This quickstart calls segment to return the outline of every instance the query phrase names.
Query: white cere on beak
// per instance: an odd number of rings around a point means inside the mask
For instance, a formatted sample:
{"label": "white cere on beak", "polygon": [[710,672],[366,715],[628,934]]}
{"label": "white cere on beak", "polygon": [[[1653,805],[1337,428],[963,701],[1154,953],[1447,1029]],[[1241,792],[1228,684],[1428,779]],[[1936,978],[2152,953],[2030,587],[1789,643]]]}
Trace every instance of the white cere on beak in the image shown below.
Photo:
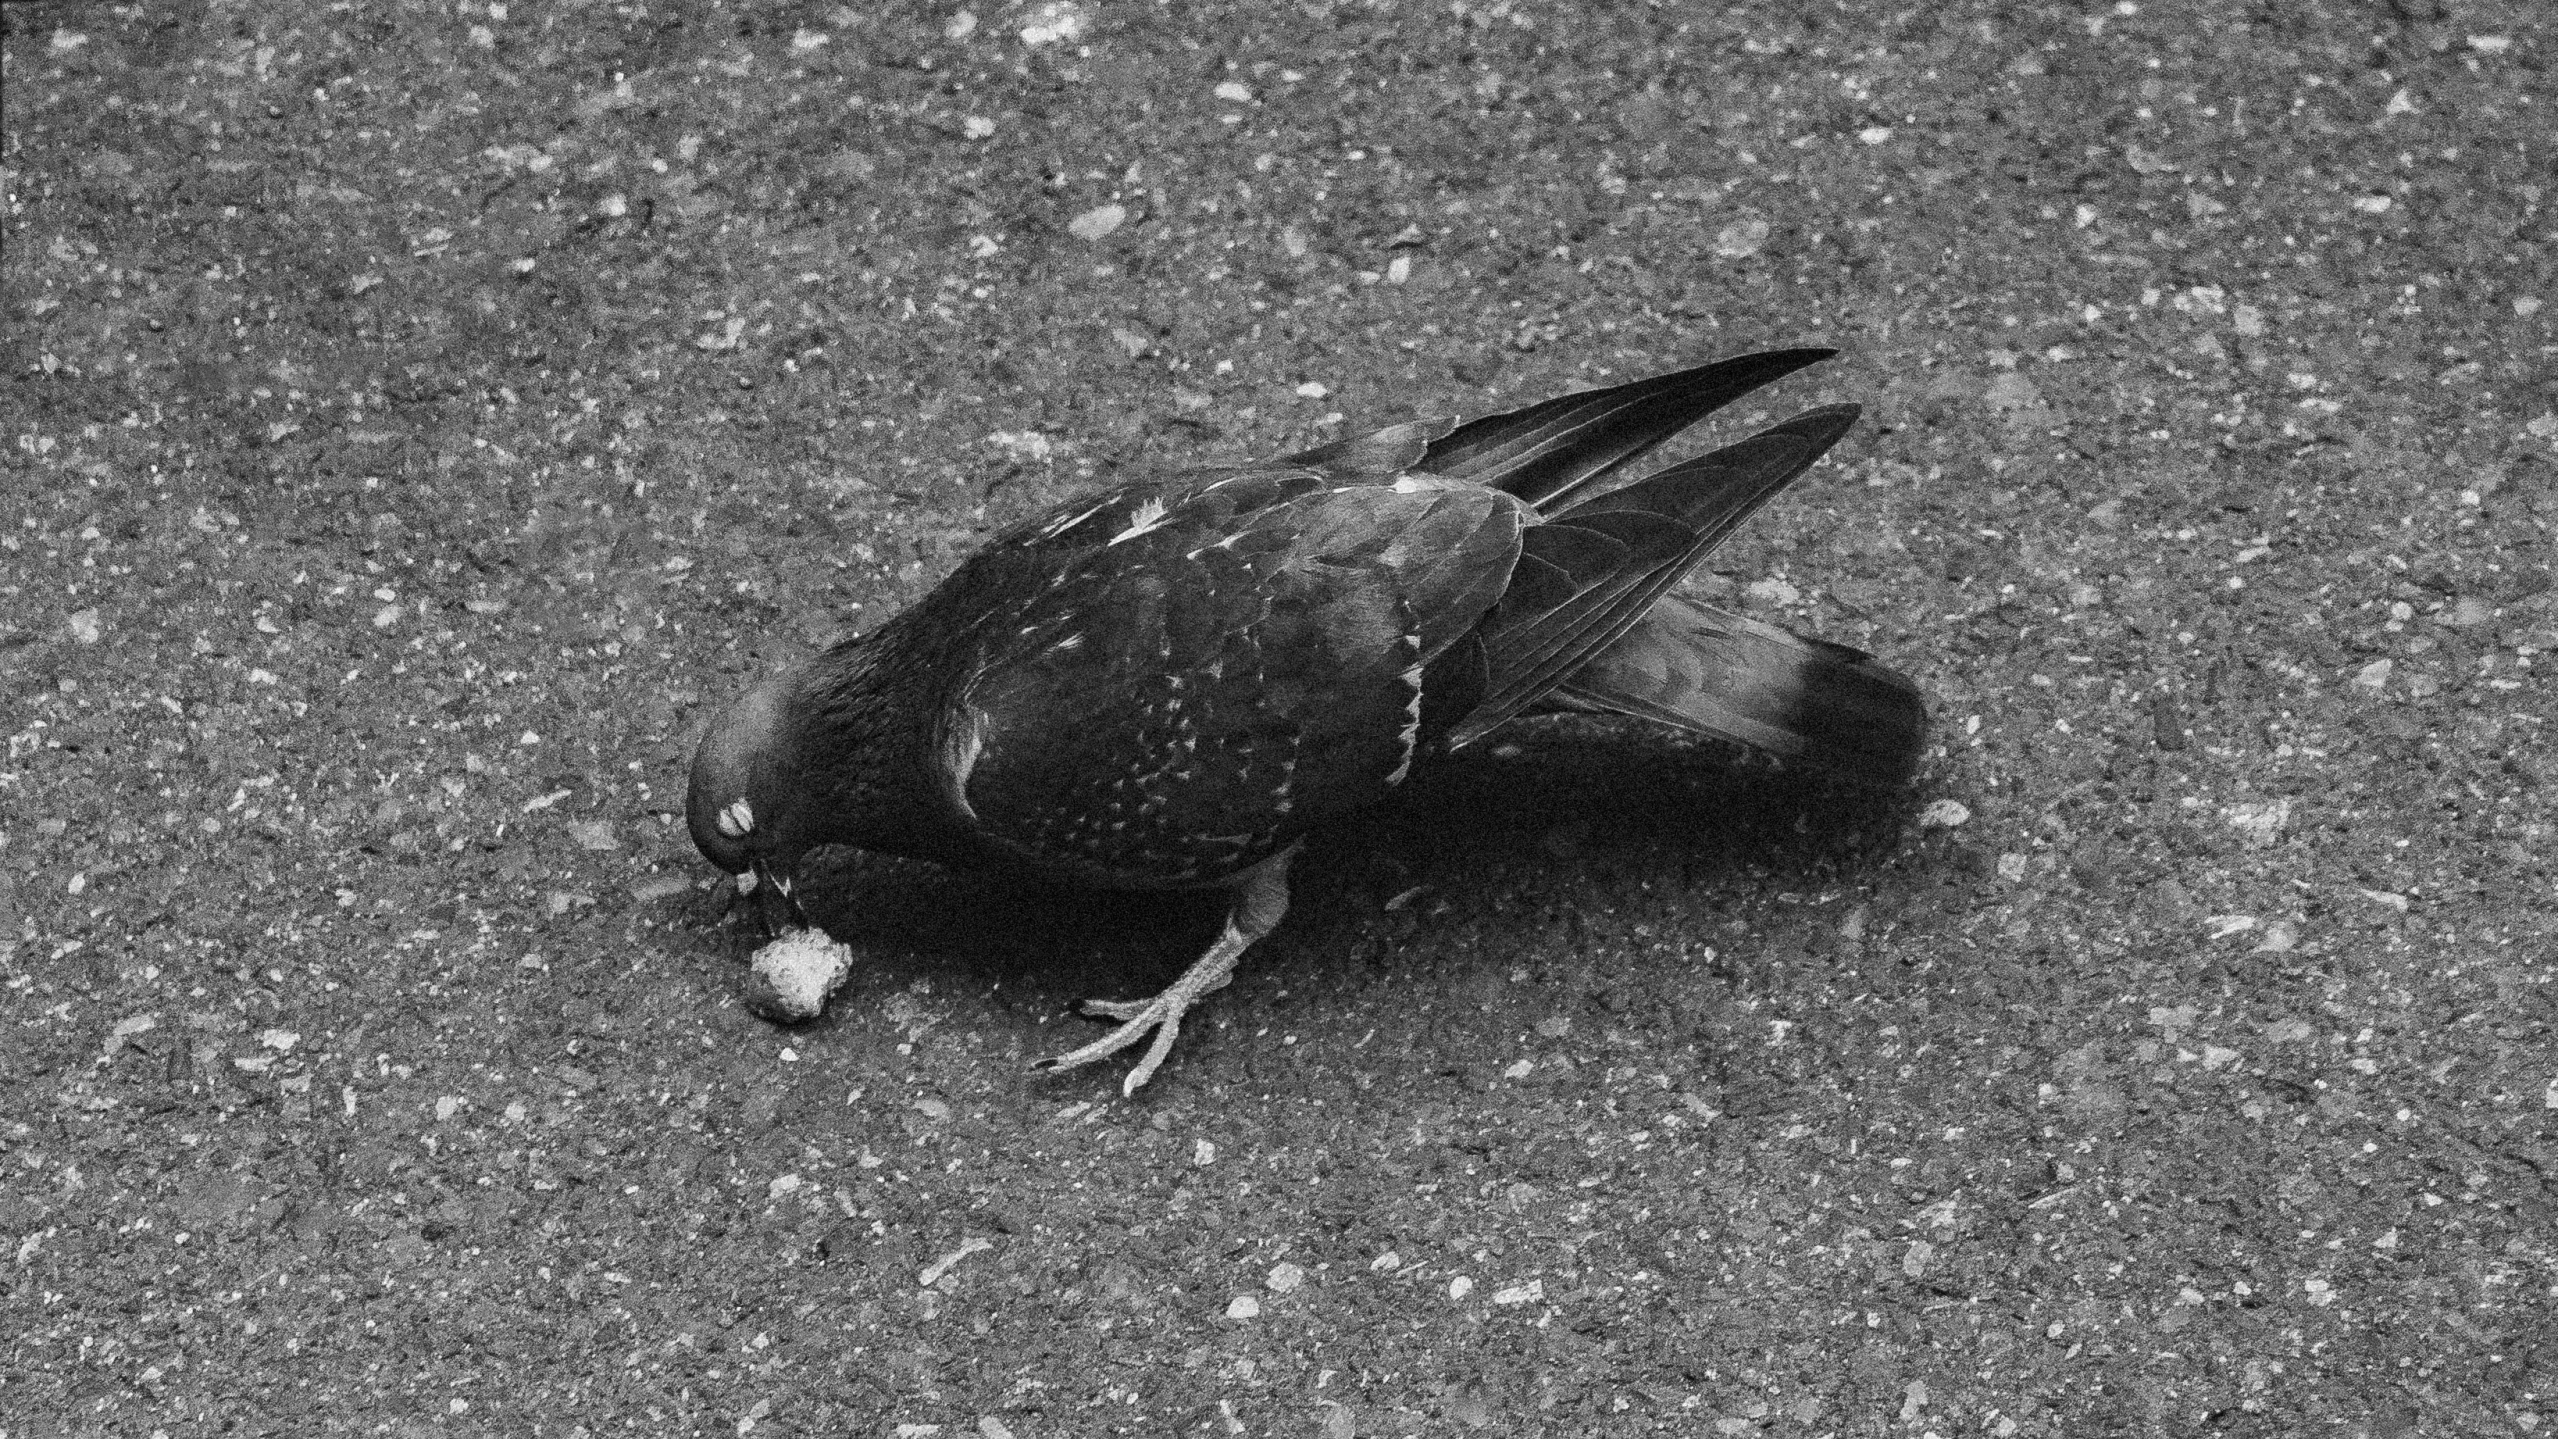
{"label": "white cere on beak", "polygon": [[759,871],[751,868],[735,874],[733,878],[736,891],[741,896],[752,894],[760,882],[761,876]]}
{"label": "white cere on beak", "polygon": [[715,819],[715,825],[721,833],[732,839],[740,839],[753,830],[755,821],[752,809],[746,800],[740,799],[719,811]]}

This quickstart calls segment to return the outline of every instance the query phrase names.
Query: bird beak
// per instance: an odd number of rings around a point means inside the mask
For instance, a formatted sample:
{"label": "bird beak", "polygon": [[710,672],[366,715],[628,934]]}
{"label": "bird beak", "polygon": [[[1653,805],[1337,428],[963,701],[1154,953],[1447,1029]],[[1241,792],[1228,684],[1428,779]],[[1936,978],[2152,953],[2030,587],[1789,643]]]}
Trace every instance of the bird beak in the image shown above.
{"label": "bird beak", "polygon": [[759,921],[768,938],[774,938],[791,929],[814,928],[794,895],[792,878],[787,873],[777,874],[768,861],[759,859],[739,879],[739,894],[754,897]]}

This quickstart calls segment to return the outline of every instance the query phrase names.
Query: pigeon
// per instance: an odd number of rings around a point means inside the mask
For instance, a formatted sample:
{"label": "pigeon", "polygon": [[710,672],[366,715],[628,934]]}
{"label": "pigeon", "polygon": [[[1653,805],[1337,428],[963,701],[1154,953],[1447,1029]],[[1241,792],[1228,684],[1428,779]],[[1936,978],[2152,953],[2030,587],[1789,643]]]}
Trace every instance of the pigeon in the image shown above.
{"label": "pigeon", "polygon": [[1147,1042],[1122,1086],[1132,1096],[1161,1066],[1186,1016],[1286,914],[1289,864],[1313,832],[1393,794],[1419,761],[1471,744],[1515,717],[1563,711],[1628,716],[1742,744],[1874,786],[1899,785],[1913,772],[1927,726],[1920,688],[1864,652],[1713,608],[1674,591],[1740,522],[1813,465],[1856,421],[1856,405],[1815,407],[1725,447],[1636,478],[1628,471],[1657,446],[1730,401],[1836,352],[1801,348],[1758,353],[1561,397],[1480,419],[1404,422],[1266,462],[1177,469],[1083,495],[1004,528],[920,600],[878,627],[760,680],[721,711],[702,739],[689,776],[688,828],[701,854],[748,889],[768,883],[794,916],[793,871],[813,848],[838,844],[1054,883],[1145,890],[1221,887],[1231,898],[1221,934],[1173,984],[1149,998],[1080,1005],[1115,1028],[1039,1067],[1072,1070]]}

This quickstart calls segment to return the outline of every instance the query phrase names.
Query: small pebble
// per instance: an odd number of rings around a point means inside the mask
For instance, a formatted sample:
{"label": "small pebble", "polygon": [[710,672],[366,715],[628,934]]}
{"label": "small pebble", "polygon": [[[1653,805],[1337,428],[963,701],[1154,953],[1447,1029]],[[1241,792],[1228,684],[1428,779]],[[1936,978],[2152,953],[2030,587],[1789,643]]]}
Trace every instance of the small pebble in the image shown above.
{"label": "small pebble", "polygon": [[1756,254],[1763,247],[1771,232],[1771,225],[1766,220],[1753,218],[1734,222],[1721,228],[1714,244],[1715,255],[1725,259],[1744,259]]}
{"label": "small pebble", "polygon": [[1770,607],[1788,607],[1798,604],[1802,597],[1799,588],[1780,578],[1770,577],[1755,581],[1744,587],[1744,594],[1755,604]]}
{"label": "small pebble", "polygon": [[1069,0],[1049,0],[1032,8],[1018,33],[1023,43],[1033,47],[1078,39],[1085,33],[1089,21],[1081,7]]}
{"label": "small pebble", "polygon": [[1113,203],[1099,206],[1078,215],[1068,223],[1069,232],[1078,238],[1090,242],[1096,242],[1110,235],[1123,226],[1127,218],[1126,207]]}

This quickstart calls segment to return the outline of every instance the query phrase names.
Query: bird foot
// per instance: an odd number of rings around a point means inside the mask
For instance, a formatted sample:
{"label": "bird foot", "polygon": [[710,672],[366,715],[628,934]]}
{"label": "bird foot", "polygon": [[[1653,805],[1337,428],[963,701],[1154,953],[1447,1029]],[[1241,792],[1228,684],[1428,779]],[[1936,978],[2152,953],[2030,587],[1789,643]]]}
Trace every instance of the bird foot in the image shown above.
{"label": "bird foot", "polygon": [[1149,999],[1124,1001],[1086,1000],[1077,1007],[1084,1016],[1120,1021],[1116,1029],[1089,1044],[1035,1064],[1041,1072],[1056,1072],[1084,1066],[1131,1047],[1151,1032],[1152,1042],[1123,1082],[1123,1095],[1131,1096],[1150,1079],[1169,1052],[1179,1032],[1181,1018],[1197,1000],[1229,984],[1242,952],[1277,925],[1287,906],[1286,870],[1293,848],[1252,870],[1243,881],[1220,938],[1168,988]]}
{"label": "bird foot", "polygon": [[1123,1081],[1123,1095],[1131,1096],[1150,1079],[1169,1052],[1179,1032],[1181,1019],[1194,1000],[1230,982],[1231,960],[1227,971],[1198,984],[1201,966],[1196,966],[1172,987],[1149,999],[1125,1001],[1086,1000],[1077,1006],[1078,1012],[1088,1017],[1122,1021],[1111,1032],[1084,1046],[1037,1063],[1036,1068],[1051,1073],[1087,1065],[1133,1046],[1151,1031],[1153,1038],[1140,1060]]}

